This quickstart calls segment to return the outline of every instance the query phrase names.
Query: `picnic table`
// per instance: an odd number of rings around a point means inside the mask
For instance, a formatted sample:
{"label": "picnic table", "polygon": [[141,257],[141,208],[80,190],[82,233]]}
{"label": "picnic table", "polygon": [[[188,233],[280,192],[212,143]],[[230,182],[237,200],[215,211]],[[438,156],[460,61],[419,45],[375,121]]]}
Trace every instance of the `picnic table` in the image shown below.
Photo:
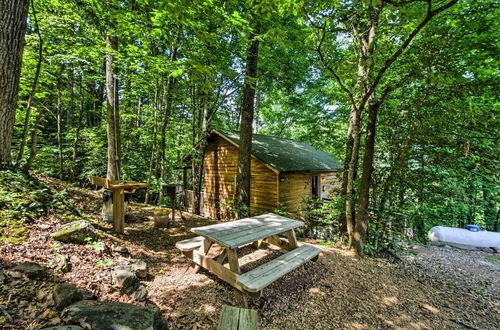
{"label": "picnic table", "polygon": [[[274,214],[265,214],[249,218],[191,229],[195,233],[201,236],[178,242],[175,246],[195,264],[195,272],[201,267],[211,272],[237,289],[237,300],[239,305],[246,305],[246,296],[256,299],[261,296],[261,291],[270,284],[301,265],[310,260],[316,260],[320,252],[319,248],[309,245],[298,245],[294,229],[303,226],[302,222]],[[238,256],[238,248],[252,243],[257,249],[263,241],[288,251],[290,251],[274,259],[245,273],[241,272]],[[224,266],[226,259],[230,269]]]}
{"label": "picnic table", "polygon": [[135,192],[137,188],[143,188],[148,187],[148,183],[143,183],[127,180],[108,180],[108,179],[95,176],[91,176],[89,179],[92,184],[99,186],[112,191],[113,213],[113,230],[119,233],[124,233],[124,217],[125,213],[124,204],[124,195]]}

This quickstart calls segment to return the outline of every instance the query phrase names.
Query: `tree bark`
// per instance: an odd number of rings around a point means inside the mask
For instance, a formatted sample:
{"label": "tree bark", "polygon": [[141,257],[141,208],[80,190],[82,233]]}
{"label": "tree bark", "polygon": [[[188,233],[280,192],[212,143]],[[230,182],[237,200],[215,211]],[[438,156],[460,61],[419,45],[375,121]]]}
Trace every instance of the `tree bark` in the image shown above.
{"label": "tree bark", "polygon": [[31,114],[31,108],[39,78],[40,74],[43,57],[43,39],[39,27],[35,9],[34,4],[32,0],[31,5],[35,26],[39,41],[38,48],[38,56],[36,68],[34,76],[33,81],[32,87],[29,93],[26,108],[23,130],[16,162],[17,167],[21,161],[23,156],[26,143],[27,136],[29,128],[29,122]]}
{"label": "tree bark", "polygon": [[80,139],[81,124],[85,105],[84,98],[83,90],[82,85],[83,83],[80,79],[80,104],[79,111],[77,119],[76,127],[75,136],[73,143],[73,148],[71,165],[70,174],[70,181],[74,181],[76,176],[76,168],[78,151],[78,147]]}
{"label": "tree bark", "polygon": [[362,255],[368,227],[368,215],[369,197],[373,167],[373,160],[375,148],[376,127],[376,123],[380,102],[376,101],[373,101],[368,104],[368,120],[365,143],[363,162],[363,170],[361,178],[359,204],[353,238],[353,244],[357,254]]}
{"label": "tree bark", "polygon": [[250,43],[247,54],[245,79],[243,93],[243,99],[241,112],[240,133],[237,172],[235,188],[235,196],[236,214],[237,218],[247,215],[241,210],[250,207],[250,190],[251,168],[251,155],[254,109],[257,80],[257,69],[258,59],[260,26],[257,24],[250,34]]}
{"label": "tree bark", "polygon": [[[165,168],[166,146],[166,134],[171,115],[171,109],[173,101],[173,93],[174,87],[176,83],[176,79],[170,75],[167,79],[167,83],[164,97],[165,99],[165,106],[163,116],[164,114],[162,125],[160,131],[160,136],[158,150],[158,157],[156,173],[156,178],[160,178],[164,177],[165,173],[164,168]],[[177,53],[178,49],[177,47],[173,47],[170,59],[172,63],[177,60]]]}
{"label": "tree bark", "polygon": [[37,152],[37,132],[38,126],[42,118],[40,113],[36,117],[35,122],[32,128],[31,133],[31,142],[30,155],[26,164],[25,167],[26,170],[30,170],[35,159]]}
{"label": "tree bark", "polygon": [[146,204],[150,203],[151,195],[150,187],[151,185],[151,180],[153,176],[153,173],[155,156],[157,140],[157,126],[156,124],[157,120],[159,93],[159,83],[157,78],[155,84],[155,90],[153,110],[153,139],[151,147],[149,164],[148,187],[146,190],[145,199]]}
{"label": "tree bark", "polygon": [[62,130],[61,115],[62,117],[61,108],[62,101],[61,88],[61,80],[60,76],[62,75],[62,66],[61,68],[61,72],[58,78],[57,87],[57,92],[56,115],[56,120],[57,128],[56,135],[58,148],[59,170],[59,179],[63,180],[64,172],[64,168],[62,138]]}
{"label": "tree bark", "polygon": [[11,159],[12,138],[18,94],[24,44],[24,39],[26,27],[26,21],[29,4],[29,0],[1,0],[0,3],[0,105],[0,166],[5,165],[10,165]]}
{"label": "tree bark", "polygon": [[106,59],[106,102],[107,134],[107,140],[108,144],[107,149],[107,178],[111,180],[118,180],[120,177],[120,128],[119,124],[120,118],[119,114],[116,72],[115,63],[115,53],[118,49],[118,42],[115,36],[108,35],[106,38],[106,46],[107,50]]}

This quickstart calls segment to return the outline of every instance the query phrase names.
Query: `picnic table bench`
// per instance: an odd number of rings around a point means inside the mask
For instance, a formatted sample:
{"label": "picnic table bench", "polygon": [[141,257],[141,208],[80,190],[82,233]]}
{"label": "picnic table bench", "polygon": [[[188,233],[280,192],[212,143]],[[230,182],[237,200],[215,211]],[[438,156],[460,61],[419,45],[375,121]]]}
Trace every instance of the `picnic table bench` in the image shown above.
{"label": "picnic table bench", "polygon": [[[265,214],[259,216],[223,223],[190,229],[199,236],[195,238],[177,242],[176,247],[195,264],[195,271],[202,267],[215,274],[238,290],[237,298],[239,305],[246,305],[246,295],[255,298],[260,297],[261,291],[273,282],[310,260],[316,260],[320,252],[319,248],[309,245],[298,246],[294,229],[303,226],[302,222],[274,214]],[[251,243],[257,247],[264,241],[288,251],[290,251],[274,259],[245,273],[241,273],[237,252],[238,248]],[[223,265],[226,258],[229,264],[229,269]]]}
{"label": "picnic table bench", "polygon": [[111,180],[95,176],[91,176],[89,179],[92,184],[99,186],[112,191],[113,213],[113,230],[119,233],[124,233],[124,217],[125,213],[124,204],[124,195],[127,194],[134,193],[137,188],[144,188],[150,186],[146,183],[142,183],[128,180]]}

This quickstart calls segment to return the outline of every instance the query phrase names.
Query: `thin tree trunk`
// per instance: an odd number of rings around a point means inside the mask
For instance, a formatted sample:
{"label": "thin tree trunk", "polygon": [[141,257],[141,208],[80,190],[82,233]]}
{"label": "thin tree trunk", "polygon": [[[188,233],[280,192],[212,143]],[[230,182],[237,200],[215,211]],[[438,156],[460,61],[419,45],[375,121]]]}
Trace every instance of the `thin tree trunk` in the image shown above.
{"label": "thin tree trunk", "polygon": [[115,53],[118,48],[117,37],[108,35],[106,38],[107,53],[106,58],[106,97],[107,105],[106,109],[107,127],[107,139],[108,143],[107,152],[107,178],[111,180],[118,180],[120,177],[120,137],[119,122],[120,118],[119,113],[117,91],[117,82],[115,68]]}
{"label": "thin tree trunk", "polygon": [[41,113],[36,116],[35,122],[32,128],[31,133],[31,142],[30,155],[25,167],[26,170],[30,170],[35,159],[37,152],[37,132],[38,126],[41,120]]}
{"label": "thin tree trunk", "polygon": [[62,101],[60,81],[61,78],[59,76],[58,80],[57,89],[56,117],[57,131],[58,157],[59,161],[59,179],[63,180],[64,171],[63,152],[62,148],[61,115],[62,115],[61,110],[61,105]]}
{"label": "thin tree trunk", "polygon": [[11,158],[12,138],[18,94],[24,44],[24,39],[26,27],[26,20],[29,4],[29,0],[2,0],[0,3],[0,105],[0,166],[6,165],[10,165]]}
{"label": "thin tree trunk", "polygon": [[80,137],[81,124],[84,110],[84,98],[82,85],[82,81],[80,81],[80,106],[78,115],[77,119],[75,136],[73,144],[73,149],[71,166],[70,175],[70,181],[74,181],[76,174],[76,163],[78,152],[78,148]]}
{"label": "thin tree trunk", "polygon": [[[165,104],[164,115],[162,124],[160,132],[160,137],[158,149],[158,157],[156,175],[157,178],[162,178],[165,174],[164,166],[165,168],[166,146],[166,134],[168,125],[170,120],[172,103],[173,103],[173,91],[177,80],[170,75],[167,79],[167,84],[165,94]],[[178,48],[173,46],[171,57],[170,59],[172,63],[177,60],[177,54]]]}
{"label": "thin tree trunk", "polygon": [[157,139],[157,124],[156,126],[157,118],[158,107],[159,91],[159,84],[158,79],[156,79],[155,88],[154,104],[153,121],[153,140],[151,148],[149,166],[148,183],[149,185],[146,191],[145,198],[145,202],[146,204],[150,203],[151,194],[150,189],[151,181],[153,174],[154,162],[156,149]]}
{"label": "thin tree trunk", "polygon": [[38,49],[38,56],[36,68],[34,77],[32,87],[29,93],[28,98],[24,122],[23,130],[16,162],[17,167],[21,161],[23,156],[26,143],[27,136],[29,128],[29,123],[31,112],[31,108],[39,78],[43,56],[43,39],[39,27],[35,9],[34,5],[34,1],[31,1],[31,6],[37,35],[39,40]]}
{"label": "thin tree trunk", "polygon": [[204,152],[206,145],[206,138],[208,133],[211,116],[211,112],[208,103],[208,95],[205,93],[204,103],[203,110],[201,128],[201,136],[197,152],[198,160],[197,158],[198,166],[193,162],[193,180],[194,202],[194,214],[201,214],[201,197],[202,187],[204,168]]}
{"label": "thin tree trunk", "polygon": [[254,107],[257,79],[257,69],[258,59],[260,26],[257,24],[250,34],[250,44],[248,50],[246,64],[246,72],[243,93],[243,99],[241,111],[241,116],[237,172],[235,190],[236,217],[239,218],[247,215],[245,208],[249,211],[250,201],[251,156],[252,138],[253,129],[252,129],[254,113]]}

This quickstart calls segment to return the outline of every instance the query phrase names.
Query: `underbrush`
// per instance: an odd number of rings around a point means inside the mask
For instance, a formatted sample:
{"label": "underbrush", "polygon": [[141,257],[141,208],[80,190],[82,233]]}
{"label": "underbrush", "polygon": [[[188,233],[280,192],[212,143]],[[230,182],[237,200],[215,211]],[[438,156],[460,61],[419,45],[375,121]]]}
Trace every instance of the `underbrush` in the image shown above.
{"label": "underbrush", "polygon": [[50,187],[28,173],[22,171],[12,170],[0,170],[0,244],[11,243],[18,244],[27,236],[28,232],[27,226],[36,219],[44,215],[53,214],[66,221],[71,221],[79,218],[79,213],[72,205],[68,195],[64,190],[55,192],[51,191]]}

